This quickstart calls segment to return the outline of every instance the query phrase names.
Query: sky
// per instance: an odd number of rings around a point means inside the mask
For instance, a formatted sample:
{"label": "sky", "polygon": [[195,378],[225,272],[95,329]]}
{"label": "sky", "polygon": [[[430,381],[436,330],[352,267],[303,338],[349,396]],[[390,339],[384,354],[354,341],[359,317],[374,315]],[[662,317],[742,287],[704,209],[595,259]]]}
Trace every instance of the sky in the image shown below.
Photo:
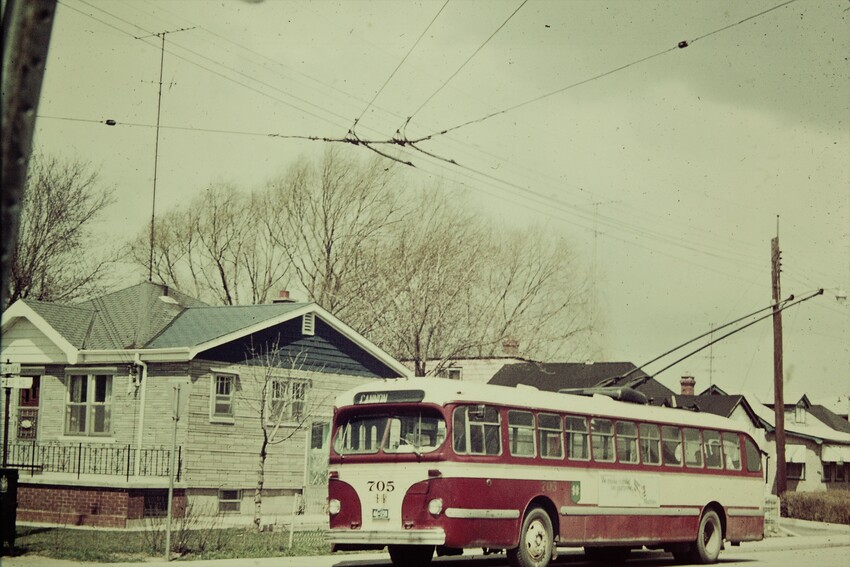
{"label": "sky", "polygon": [[[455,194],[459,206],[474,207],[493,222],[540,226],[569,238],[593,279],[603,360],[643,363],[676,345],[771,303],[770,240],[779,234],[782,257],[782,295],[802,296],[823,287],[824,295],[783,312],[785,401],[832,399],[850,394],[850,304],[835,299],[850,288],[850,82],[848,71],[850,1],[844,0],[655,2],[554,0],[434,1],[59,0],[33,140],[37,151],[91,162],[117,194],[101,230],[113,241],[135,236],[150,223],[155,160],[157,213],[180,206],[212,182],[229,181],[248,191],[284,171],[296,158],[319,156],[329,143],[296,137],[343,138],[358,118],[356,132],[361,139],[389,140],[401,126],[409,140],[435,135],[414,148],[387,150],[413,165],[406,174],[414,183],[441,183]],[[681,375],[694,375],[698,392],[713,383],[730,392],[748,391],[772,400],[773,336],[769,318],[658,375],[658,380],[677,391]],[[158,148],[156,130],[161,63],[162,91]],[[127,274],[128,285],[143,280],[147,274]],[[646,368],[657,372],[670,358]]]}

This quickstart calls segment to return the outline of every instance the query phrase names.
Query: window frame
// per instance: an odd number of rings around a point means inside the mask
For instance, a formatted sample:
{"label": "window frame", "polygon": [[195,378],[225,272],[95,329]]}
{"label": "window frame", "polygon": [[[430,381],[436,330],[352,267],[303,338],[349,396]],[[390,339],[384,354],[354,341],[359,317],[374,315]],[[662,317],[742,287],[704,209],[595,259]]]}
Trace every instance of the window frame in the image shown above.
{"label": "window frame", "polygon": [[[594,417],[590,419],[591,441],[591,454],[594,462],[599,463],[615,463],[617,456],[615,437],[614,421],[612,419],[599,417]],[[610,424],[610,432],[600,431],[598,426],[604,423]],[[600,444],[598,448],[603,457],[610,453],[610,458],[597,458],[597,447],[596,440],[600,439]]]}
{"label": "window frame", "polygon": [[[640,422],[638,427],[639,439],[639,452],[641,464],[652,466],[662,466],[661,445],[661,430],[658,424],[654,423]],[[652,446],[648,444],[653,442],[655,450],[656,460],[652,461],[644,458],[646,454],[652,455]],[[648,435],[649,431],[654,431],[656,435],[652,436]],[[645,452],[645,447],[651,449]]]}
{"label": "window frame", "polygon": [[[463,456],[488,457],[502,456],[503,452],[502,431],[502,413],[499,406],[483,404],[472,405],[464,404],[455,407],[452,413],[452,428],[451,432],[452,442],[452,449],[455,454]],[[481,429],[481,441],[483,448],[482,452],[472,452],[472,433],[473,427]],[[463,413],[462,418],[463,431],[461,430],[464,447],[464,451],[458,450],[459,431],[457,431],[459,412]],[[481,408],[484,414],[481,420],[470,420],[470,412],[471,408]],[[498,452],[488,452],[488,440],[494,439],[498,442]],[[492,411],[495,415],[495,421],[484,421],[488,410]],[[495,430],[496,436],[492,435]]]}
{"label": "window frame", "polygon": [[[806,463],[786,463],[786,476],[788,480],[801,481],[806,479]],[[799,467],[799,474],[797,471],[797,467]]]}
{"label": "window frame", "polygon": [[[307,379],[276,377],[272,377],[269,383],[266,413],[268,423],[300,423],[307,418],[307,411],[308,395],[311,388],[311,381]],[[282,411],[282,415],[278,415],[278,411]],[[299,392],[296,398],[295,391]],[[277,407],[282,408],[277,411]]]}
{"label": "window frame", "polygon": [[[236,400],[235,397],[238,375],[219,372],[217,372],[211,375],[210,386],[210,396],[209,419],[211,423],[225,423],[230,424],[235,423],[235,417],[236,411],[235,404]],[[218,384],[220,379],[226,379],[230,386],[230,391],[226,394],[219,394]],[[224,403],[225,397],[229,406],[229,411],[225,413],[217,411],[220,402]]]}
{"label": "window frame", "polygon": [[[535,433],[537,421],[533,412],[528,410],[513,409],[509,409],[507,413],[508,441],[510,455],[514,457],[525,458],[535,458],[537,455],[537,442]],[[519,446],[527,446],[527,441],[521,442],[521,436],[527,437],[531,443],[530,452],[519,452]],[[512,421],[512,417],[526,417],[530,418],[530,425],[528,424]]]}
{"label": "window frame", "polygon": [[[703,445],[703,438],[702,429],[695,427],[682,427],[683,447],[683,459],[685,468],[697,469],[701,469],[705,468],[705,457]],[[691,460],[688,455],[694,455],[694,449],[699,456],[698,462]],[[698,438],[689,440],[688,437],[689,431],[691,434],[696,433]]]}
{"label": "window frame", "polygon": [[[682,426],[666,424],[661,426],[661,453],[662,463],[666,466],[680,468],[684,466],[684,452],[682,430]],[[672,430],[676,430],[678,434],[676,438],[667,434]],[[673,442],[677,445],[672,446]],[[669,454],[670,460],[667,459]],[[669,447],[673,447],[671,451]],[[677,455],[677,449],[679,454]]]}
{"label": "window frame", "polygon": [[[563,427],[563,422],[562,417],[558,414],[552,413],[540,412],[537,416],[537,441],[540,457],[544,459],[555,460],[562,460],[565,455]],[[551,440],[557,439],[558,455],[550,454],[549,449],[552,447]],[[557,429],[552,425],[544,425],[543,422],[548,421],[554,422],[555,419],[559,424]]]}
{"label": "window frame", "polygon": [[[108,373],[84,372],[86,373],[71,373],[66,376],[65,399],[65,415],[63,427],[64,435],[70,437],[93,437],[106,438],[114,436],[114,432],[112,419],[114,374]],[[72,430],[71,425],[73,417],[74,409],[83,410],[82,430]],[[82,378],[83,386],[80,391],[82,400],[73,400],[74,382]],[[106,425],[102,431],[92,431],[98,419],[98,410],[103,410],[102,418]],[[104,379],[103,400],[98,401],[99,379]],[[75,417],[79,422],[79,414]]]}
{"label": "window frame", "polygon": [[[243,497],[243,493],[242,489],[227,489],[219,488],[218,493],[218,514],[241,514],[241,502]],[[228,504],[233,505],[233,509],[221,509],[223,504],[227,507]],[[226,493],[233,493],[234,497],[232,498],[226,498],[223,496],[231,496]]]}
{"label": "window frame", "polygon": [[[617,420],[615,426],[616,462],[623,464],[640,464],[640,452],[638,442],[638,425],[636,422],[627,420]],[[628,452],[633,456],[633,460],[622,460],[621,457],[625,452],[625,447],[632,447]],[[633,428],[633,434],[628,434],[622,430],[629,427]]]}
{"label": "window frame", "polygon": [[[568,461],[579,462],[590,462],[591,456],[590,431],[588,421],[586,416],[568,414],[564,416],[564,423],[566,456]],[[578,435],[584,441],[579,445],[584,453],[584,457],[573,457],[573,448],[577,446],[573,442],[573,435]],[[584,427],[582,430],[572,428],[573,423],[578,423],[578,421],[573,422],[570,420],[580,420]]]}

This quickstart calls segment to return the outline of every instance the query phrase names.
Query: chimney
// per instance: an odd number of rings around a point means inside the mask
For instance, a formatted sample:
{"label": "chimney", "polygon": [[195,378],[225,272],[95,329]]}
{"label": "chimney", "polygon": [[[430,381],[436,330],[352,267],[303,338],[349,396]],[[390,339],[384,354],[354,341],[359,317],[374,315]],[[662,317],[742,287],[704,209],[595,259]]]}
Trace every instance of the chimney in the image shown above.
{"label": "chimney", "polygon": [[681,395],[686,396],[693,396],[696,381],[693,376],[684,376],[680,379]]}
{"label": "chimney", "polygon": [[512,337],[508,336],[503,340],[502,345],[503,354],[508,356],[512,356],[514,357],[518,355],[519,341]]}
{"label": "chimney", "polygon": [[288,303],[293,303],[296,301],[290,298],[289,290],[280,290],[278,297],[273,299],[272,302],[273,304]]}

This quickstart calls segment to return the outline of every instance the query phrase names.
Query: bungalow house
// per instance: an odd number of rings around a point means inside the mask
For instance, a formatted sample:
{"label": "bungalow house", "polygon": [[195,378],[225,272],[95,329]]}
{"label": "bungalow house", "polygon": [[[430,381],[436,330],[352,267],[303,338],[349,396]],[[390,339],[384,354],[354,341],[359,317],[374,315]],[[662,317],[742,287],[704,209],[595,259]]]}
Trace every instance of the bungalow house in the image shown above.
{"label": "bungalow house", "polygon": [[209,306],[160,284],[144,283],[82,303],[61,305],[23,299],[10,306],[2,316],[2,360],[21,364],[21,375],[33,377],[31,389],[11,390],[8,464],[19,469],[18,519],[67,524],[125,527],[165,512],[170,473],[175,477],[175,510],[179,516],[188,504],[196,513],[227,514],[251,519],[264,429],[280,444],[270,446],[265,463],[263,510],[265,516],[288,515],[296,501],[320,508],[326,497],[327,441],[334,396],[368,380],[409,376],[409,370],[317,304],[285,301],[265,305]]}

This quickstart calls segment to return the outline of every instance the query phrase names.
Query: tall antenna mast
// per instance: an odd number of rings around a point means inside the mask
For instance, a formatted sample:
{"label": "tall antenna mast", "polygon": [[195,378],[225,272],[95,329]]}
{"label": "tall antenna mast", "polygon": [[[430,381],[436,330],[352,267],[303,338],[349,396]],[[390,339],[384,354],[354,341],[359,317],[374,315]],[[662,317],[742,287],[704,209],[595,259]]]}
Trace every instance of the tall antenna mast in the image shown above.
{"label": "tall antenna mast", "polygon": [[156,128],[156,134],[154,167],[150,229],[149,281],[152,281],[152,275],[154,259],[155,231],[155,219],[156,193],[158,166],[158,151],[160,132],[161,104],[163,79],[164,56],[165,42],[167,34],[176,33],[193,29],[193,27],[161,32],[144,36],[135,37],[135,39],[145,39],[149,37],[159,37],[161,40],[161,51],[160,72],[158,86],[158,98]]}

